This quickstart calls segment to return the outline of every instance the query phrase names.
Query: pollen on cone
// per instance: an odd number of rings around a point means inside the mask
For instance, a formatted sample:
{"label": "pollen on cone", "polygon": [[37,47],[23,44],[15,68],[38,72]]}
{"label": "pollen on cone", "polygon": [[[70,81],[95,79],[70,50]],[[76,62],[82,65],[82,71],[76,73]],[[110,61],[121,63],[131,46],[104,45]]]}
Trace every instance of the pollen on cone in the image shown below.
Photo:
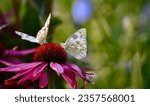
{"label": "pollen on cone", "polygon": [[34,56],[34,60],[37,61],[44,61],[50,63],[50,62],[65,63],[67,60],[67,54],[63,47],[62,48],[59,44],[51,43],[47,43],[49,44],[44,44],[38,47],[35,52]]}

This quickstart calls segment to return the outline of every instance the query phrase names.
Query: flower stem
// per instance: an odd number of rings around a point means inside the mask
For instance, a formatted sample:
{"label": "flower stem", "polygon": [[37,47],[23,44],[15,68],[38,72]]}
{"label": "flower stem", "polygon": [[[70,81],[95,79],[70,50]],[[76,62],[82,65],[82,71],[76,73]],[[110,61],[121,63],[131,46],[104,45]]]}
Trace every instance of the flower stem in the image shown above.
{"label": "flower stem", "polygon": [[47,70],[48,80],[48,89],[54,89],[55,87],[55,73],[54,72],[50,67],[48,71]]}
{"label": "flower stem", "polygon": [[[53,70],[49,67],[47,72],[48,78],[48,89],[54,89],[55,87],[55,74]],[[53,0],[45,0],[46,5],[45,9],[46,7],[45,11],[46,9],[46,14],[44,15],[48,16],[50,12],[52,15],[52,10]],[[50,33],[49,31],[49,35],[52,35]],[[50,42],[50,41],[49,40],[49,42]]]}

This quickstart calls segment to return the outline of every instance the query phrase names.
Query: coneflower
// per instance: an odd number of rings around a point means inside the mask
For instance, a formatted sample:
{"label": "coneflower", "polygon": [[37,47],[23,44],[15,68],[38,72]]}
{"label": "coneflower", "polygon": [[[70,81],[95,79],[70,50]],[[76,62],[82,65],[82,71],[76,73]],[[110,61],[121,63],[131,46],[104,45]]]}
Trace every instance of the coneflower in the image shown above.
{"label": "coneflower", "polygon": [[77,83],[76,77],[78,76],[83,79],[84,82],[82,88],[85,88],[86,86],[86,82],[92,83],[90,80],[92,79],[93,73],[87,72],[84,70],[90,70],[86,68],[81,68],[74,64],[72,64],[68,63],[67,58],[68,53],[78,59],[81,59],[86,56],[86,30],[84,29],[79,30],[64,43],[60,45],[55,43],[47,43],[46,38],[48,32],[48,28],[50,21],[50,17],[51,15],[50,14],[44,26],[37,34],[37,37],[30,36],[24,33],[16,31],[16,32],[22,39],[41,44],[40,46],[36,48],[34,55],[33,62],[27,63],[23,63],[15,65],[10,66],[5,68],[0,68],[0,72],[13,72],[17,73],[16,75],[5,81],[10,81],[16,79],[18,79],[18,84],[21,84],[28,80],[32,81],[33,82],[37,80],[39,80],[39,86],[40,88],[44,88],[51,82],[48,82],[48,72],[54,71],[58,74],[57,75],[61,76],[65,79],[67,83],[71,85],[72,88],[78,88]]}

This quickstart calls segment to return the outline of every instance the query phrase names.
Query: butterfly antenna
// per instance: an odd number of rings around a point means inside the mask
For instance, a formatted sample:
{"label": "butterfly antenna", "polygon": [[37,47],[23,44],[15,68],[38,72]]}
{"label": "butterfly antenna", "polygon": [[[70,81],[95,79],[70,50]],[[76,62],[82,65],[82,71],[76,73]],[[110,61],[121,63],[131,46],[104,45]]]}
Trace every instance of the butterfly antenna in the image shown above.
{"label": "butterfly antenna", "polygon": [[47,39],[48,40],[54,36],[56,35],[50,35],[52,36],[48,36]]}

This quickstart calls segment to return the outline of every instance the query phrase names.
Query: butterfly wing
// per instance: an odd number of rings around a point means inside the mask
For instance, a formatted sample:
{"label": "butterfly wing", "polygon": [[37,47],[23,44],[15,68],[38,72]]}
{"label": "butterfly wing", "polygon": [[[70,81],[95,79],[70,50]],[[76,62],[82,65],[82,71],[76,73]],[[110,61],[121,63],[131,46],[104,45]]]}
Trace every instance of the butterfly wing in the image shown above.
{"label": "butterfly wing", "polygon": [[41,44],[46,43],[46,39],[48,32],[50,22],[51,16],[51,15],[50,13],[46,21],[44,26],[41,28],[37,34],[36,39],[37,37],[37,41]]}
{"label": "butterfly wing", "polygon": [[86,35],[86,30],[87,29],[83,28],[79,30],[69,37],[66,41],[66,42],[61,44],[62,46],[69,54],[77,59],[81,59],[85,57],[86,55],[87,50]]}
{"label": "butterfly wing", "polygon": [[1,30],[9,25],[10,24],[5,24],[0,26],[0,30]]}
{"label": "butterfly wing", "polygon": [[22,37],[21,38],[21,39],[26,40],[31,42],[38,43],[37,39],[34,37],[24,33],[23,32],[15,31],[16,34]]}

